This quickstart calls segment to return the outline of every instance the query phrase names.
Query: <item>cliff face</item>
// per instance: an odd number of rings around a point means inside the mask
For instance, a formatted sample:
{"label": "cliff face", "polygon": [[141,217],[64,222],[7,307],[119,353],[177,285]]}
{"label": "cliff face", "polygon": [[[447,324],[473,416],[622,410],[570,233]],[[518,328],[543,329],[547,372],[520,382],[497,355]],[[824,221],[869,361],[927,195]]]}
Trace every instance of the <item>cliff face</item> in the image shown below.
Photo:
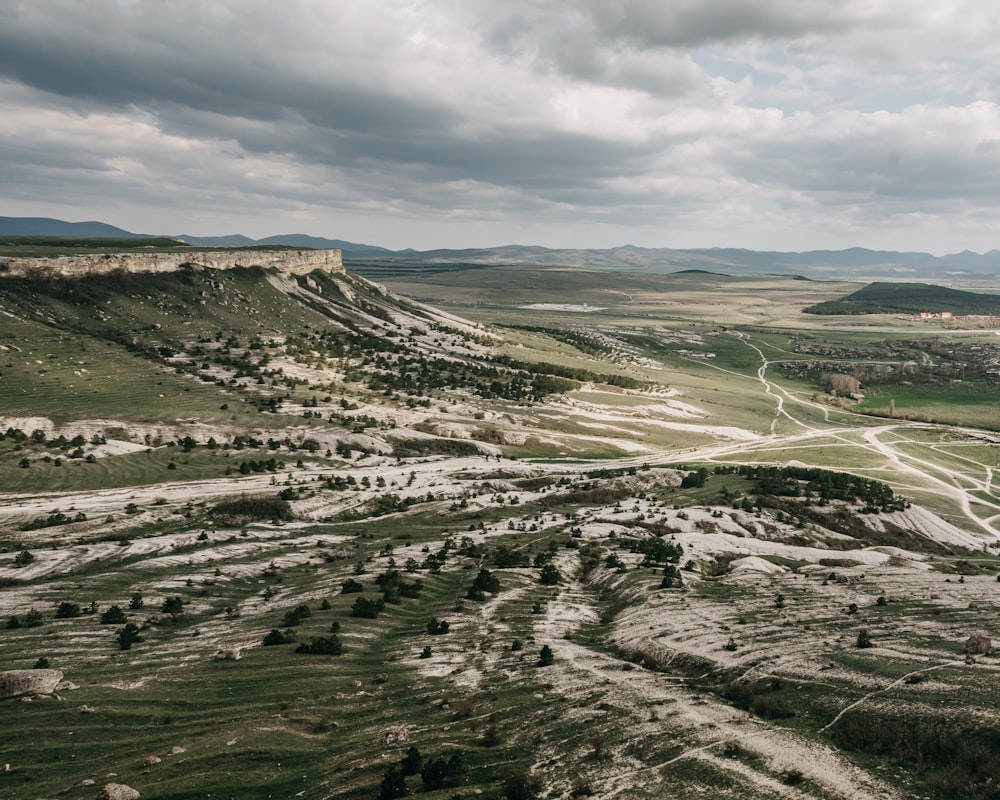
{"label": "cliff face", "polygon": [[214,269],[226,269],[255,266],[274,268],[286,274],[306,274],[318,269],[334,272],[344,272],[341,250],[326,250],[293,250],[271,251],[246,250],[206,251],[189,251],[173,253],[119,253],[64,256],[53,258],[0,258],[0,276],[50,275],[68,277],[75,277],[96,273],[106,273],[120,270],[137,273],[178,271],[183,265],[194,265]]}

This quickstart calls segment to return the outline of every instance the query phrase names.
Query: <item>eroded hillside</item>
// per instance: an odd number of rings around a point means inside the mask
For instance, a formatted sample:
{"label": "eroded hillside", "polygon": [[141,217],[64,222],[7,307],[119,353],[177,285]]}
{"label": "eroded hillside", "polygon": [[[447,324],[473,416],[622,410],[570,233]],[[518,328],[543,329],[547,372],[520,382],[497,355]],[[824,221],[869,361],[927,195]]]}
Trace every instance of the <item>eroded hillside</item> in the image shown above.
{"label": "eroded hillside", "polygon": [[0,399],[4,412],[0,459],[0,616],[5,670],[59,669],[66,683],[0,701],[4,797],[93,797],[105,782],[126,783],[146,797],[635,797],[996,797],[995,658],[982,652],[999,613],[992,449],[970,430],[868,418],[766,372],[781,338],[752,331],[602,325],[589,330],[478,325],[396,296],[351,274],[289,277],[262,270],[192,270],[171,275],[3,282]]}

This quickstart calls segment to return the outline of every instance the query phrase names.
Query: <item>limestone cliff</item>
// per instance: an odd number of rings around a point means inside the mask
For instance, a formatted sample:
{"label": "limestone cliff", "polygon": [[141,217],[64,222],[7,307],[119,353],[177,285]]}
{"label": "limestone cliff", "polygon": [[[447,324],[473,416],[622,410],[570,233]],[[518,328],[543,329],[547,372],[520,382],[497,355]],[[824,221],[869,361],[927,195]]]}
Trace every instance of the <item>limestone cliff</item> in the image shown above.
{"label": "limestone cliff", "polygon": [[187,264],[213,269],[226,269],[255,266],[274,268],[286,274],[307,274],[317,269],[333,272],[344,272],[341,250],[325,250],[285,250],[273,251],[251,250],[189,251],[153,253],[110,253],[63,256],[52,258],[32,258],[0,257],[0,276],[46,275],[71,277],[120,271],[139,273],[176,271]]}

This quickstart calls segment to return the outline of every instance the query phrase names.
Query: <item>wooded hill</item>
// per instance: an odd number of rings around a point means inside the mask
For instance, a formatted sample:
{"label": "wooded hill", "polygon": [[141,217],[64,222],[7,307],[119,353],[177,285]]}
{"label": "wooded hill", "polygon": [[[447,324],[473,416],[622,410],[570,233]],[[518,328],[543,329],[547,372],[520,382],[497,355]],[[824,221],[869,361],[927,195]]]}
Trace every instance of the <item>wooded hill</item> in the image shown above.
{"label": "wooded hill", "polygon": [[889,313],[917,314],[923,312],[939,313],[949,312],[955,315],[1000,315],[1000,297],[922,283],[902,283],[874,282],[839,300],[823,302],[804,309],[804,313],[830,315],[853,315]]}

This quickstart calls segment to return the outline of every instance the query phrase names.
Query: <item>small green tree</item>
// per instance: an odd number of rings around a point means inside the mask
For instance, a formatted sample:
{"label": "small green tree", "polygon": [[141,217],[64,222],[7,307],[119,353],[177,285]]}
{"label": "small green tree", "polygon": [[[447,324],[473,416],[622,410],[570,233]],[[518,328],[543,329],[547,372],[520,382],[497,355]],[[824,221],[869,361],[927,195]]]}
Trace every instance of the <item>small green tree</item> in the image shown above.
{"label": "small green tree", "polygon": [[62,601],[59,605],[55,614],[55,617],[59,619],[63,619],[79,617],[81,613],[80,606],[76,603],[66,601]]}
{"label": "small green tree", "polygon": [[384,610],[385,604],[382,598],[372,599],[364,597],[358,597],[352,606],[351,615],[353,617],[374,619]]}
{"label": "small green tree", "polygon": [[144,605],[143,597],[141,593],[135,592],[131,597],[128,605],[130,610],[137,610],[141,609]]}
{"label": "small green tree", "polygon": [[554,662],[554,653],[549,645],[543,645],[539,654],[537,666],[542,667],[546,667],[552,665]]}
{"label": "small green tree", "polygon": [[143,640],[138,626],[133,623],[129,623],[117,631],[116,638],[120,650],[129,650],[133,644]]}
{"label": "small green tree", "polygon": [[436,617],[433,617],[428,623],[426,627],[428,634],[435,635],[441,635],[449,633],[450,625],[446,620],[438,621]]}
{"label": "small green tree", "polygon": [[172,621],[176,622],[178,617],[184,613],[185,601],[179,597],[169,597],[164,600],[161,606],[161,612],[170,615]]}
{"label": "small green tree", "polygon": [[288,643],[291,639],[287,636],[277,629],[272,629],[264,638],[262,642],[262,646],[274,646]]}
{"label": "small green tree", "polygon": [[562,579],[561,574],[556,566],[551,563],[547,563],[541,568],[540,575],[540,582],[544,585],[554,585],[559,583]]}
{"label": "small green tree", "polygon": [[400,766],[404,775],[415,775],[419,773],[422,761],[420,753],[416,746],[411,745],[408,749],[406,754],[402,760]]}
{"label": "small green tree", "polygon": [[504,783],[503,796],[504,800],[533,800],[537,795],[539,788],[538,782],[526,770],[517,770],[505,776]]}
{"label": "small green tree", "polygon": [[293,609],[286,611],[282,623],[283,627],[292,627],[297,625],[304,620],[312,616],[312,613],[307,604],[301,604]]}
{"label": "small green tree", "polygon": [[43,625],[44,619],[42,613],[36,609],[32,609],[24,615],[23,623],[25,627],[37,627]]}
{"label": "small green tree", "polygon": [[873,647],[873,645],[868,632],[866,629],[861,629],[858,633],[855,646],[861,649]]}
{"label": "small green tree", "polygon": [[386,770],[382,778],[379,789],[378,800],[392,800],[403,797],[407,794],[407,790],[404,771],[399,766],[390,766]]}
{"label": "small green tree", "polygon": [[123,624],[127,622],[126,616],[123,610],[117,605],[113,605],[101,614],[100,622],[102,625],[113,624]]}
{"label": "small green tree", "polygon": [[335,635],[324,637],[314,637],[309,644],[304,643],[299,645],[296,649],[296,653],[323,655],[340,655],[342,652],[342,641]]}
{"label": "small green tree", "polygon": [[23,567],[29,565],[35,561],[35,557],[29,550],[23,550],[15,556],[14,563],[16,567]]}

